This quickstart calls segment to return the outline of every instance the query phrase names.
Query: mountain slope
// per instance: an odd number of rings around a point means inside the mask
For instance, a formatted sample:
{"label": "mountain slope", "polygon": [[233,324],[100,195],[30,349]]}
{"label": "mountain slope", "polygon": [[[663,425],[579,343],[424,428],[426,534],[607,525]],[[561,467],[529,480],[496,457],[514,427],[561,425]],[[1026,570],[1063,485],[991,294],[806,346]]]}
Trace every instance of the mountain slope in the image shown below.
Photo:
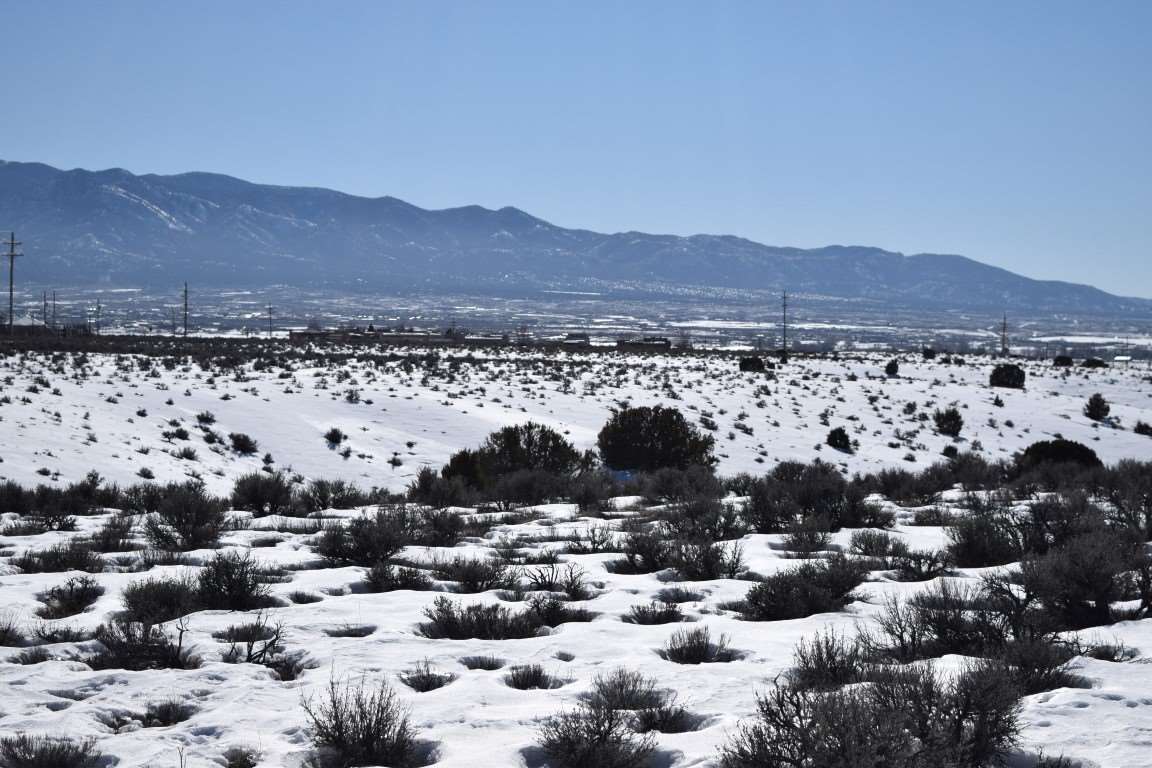
{"label": "mountain slope", "polygon": [[514,208],[491,210],[476,206],[428,211],[392,197],[362,198],[326,189],[261,185],[217,174],[135,175],[122,169],[62,171],[39,163],[0,162],[0,226],[17,230],[29,255],[19,266],[25,280],[61,285],[100,282],[113,285],[158,286],[188,280],[204,285],[243,287],[274,284],[340,288],[524,291],[594,286],[604,290],[655,291],[670,287],[703,287],[744,290],[789,290],[841,298],[953,309],[981,309],[1152,316],[1152,301],[1117,297],[1087,286],[1033,280],[959,256],[924,254],[909,256],[868,247],[832,246],[808,250],[769,246],[732,236],[697,235],[688,237],[631,232],[608,234],[558,227]]}

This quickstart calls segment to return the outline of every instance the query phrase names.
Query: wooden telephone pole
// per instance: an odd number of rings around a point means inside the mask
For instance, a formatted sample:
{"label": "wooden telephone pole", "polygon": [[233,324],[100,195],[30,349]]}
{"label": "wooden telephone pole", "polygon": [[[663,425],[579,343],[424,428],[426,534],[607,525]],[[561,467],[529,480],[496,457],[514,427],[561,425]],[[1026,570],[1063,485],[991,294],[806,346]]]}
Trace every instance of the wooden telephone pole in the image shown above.
{"label": "wooden telephone pole", "polygon": [[787,353],[788,345],[787,341],[788,305],[788,295],[786,289],[782,294],[782,337],[781,362],[787,362]]}
{"label": "wooden telephone pole", "polygon": [[188,335],[188,285],[186,281],[184,284],[183,297],[183,336],[185,339]]}
{"label": "wooden telephone pole", "polygon": [[1001,356],[1007,358],[1009,351],[1008,342],[1007,325],[1006,312],[1003,317],[1001,329]]}
{"label": "wooden telephone pole", "polygon": [[9,335],[14,337],[14,269],[15,259],[20,255],[16,249],[21,243],[15,239],[15,233],[11,231],[8,243],[9,248],[8,252],[9,266],[9,298],[8,317]]}
{"label": "wooden telephone pole", "polygon": [[273,332],[273,312],[274,308],[271,304],[267,306],[268,322],[268,338],[271,339]]}

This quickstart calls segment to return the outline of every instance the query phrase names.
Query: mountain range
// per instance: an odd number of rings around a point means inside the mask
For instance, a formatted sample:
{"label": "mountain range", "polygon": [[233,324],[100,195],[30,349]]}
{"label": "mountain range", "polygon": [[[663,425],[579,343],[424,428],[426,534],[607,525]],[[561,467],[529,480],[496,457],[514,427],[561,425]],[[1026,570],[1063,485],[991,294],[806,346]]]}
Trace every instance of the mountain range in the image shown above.
{"label": "mountain range", "polygon": [[44,164],[0,161],[0,229],[15,229],[27,255],[19,263],[20,279],[38,284],[167,287],[185,281],[225,288],[250,288],[270,285],[389,291],[493,291],[529,295],[544,289],[665,294],[685,291],[748,292],[776,290],[916,308],[1152,317],[1152,300],[1119,297],[1085,285],[1032,279],[958,255],[897,253],[871,247],[838,245],[809,249],[772,246],[729,235],[678,236],[627,232],[609,234],[559,227],[511,206],[495,210],[472,206],[430,211],[392,197],[366,198],[321,188],[262,185],[219,174],[137,175],[124,170],[62,170]]}

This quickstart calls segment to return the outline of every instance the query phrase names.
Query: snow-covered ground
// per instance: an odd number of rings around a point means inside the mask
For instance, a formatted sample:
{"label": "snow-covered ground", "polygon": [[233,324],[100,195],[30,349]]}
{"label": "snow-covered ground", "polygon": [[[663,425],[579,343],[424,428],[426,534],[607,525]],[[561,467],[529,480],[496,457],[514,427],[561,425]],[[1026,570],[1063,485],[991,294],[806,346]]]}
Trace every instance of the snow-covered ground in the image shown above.
{"label": "snow-covered ground", "polygon": [[[1142,366],[1099,370],[1057,369],[1046,363],[1025,363],[1029,375],[1025,391],[988,388],[992,360],[971,357],[964,366],[907,357],[896,378],[884,377],[885,356],[798,359],[779,370],[775,380],[738,371],[733,358],[512,351],[442,352],[436,363],[423,364],[420,350],[391,350],[403,359],[380,363],[353,360],[336,367],[305,361],[263,370],[203,368],[193,363],[167,370],[151,358],[90,355],[83,367],[71,359],[34,355],[0,358],[0,477],[27,484],[76,481],[93,468],[118,484],[137,482],[143,468],[162,481],[201,477],[216,492],[228,491],[235,476],[260,469],[264,455],[271,453],[275,467],[308,477],[343,478],[363,486],[403,490],[422,465],[441,466],[455,450],[476,445],[499,426],[533,420],[555,427],[579,448],[591,448],[611,409],[623,403],[677,407],[696,423],[714,423],[720,474],[762,473],[783,459],[823,459],[856,473],[886,466],[921,467],[936,460],[952,439],[934,434],[931,412],[955,405],[964,417],[959,450],[981,450],[988,459],[1006,458],[1033,442],[1058,435],[1090,445],[1105,462],[1152,455],[1152,441],[1130,430],[1139,421],[1152,422],[1152,373]],[[203,441],[195,416],[206,411],[216,418],[210,428],[226,439],[230,432],[246,433],[259,443],[259,452],[247,458]],[[1085,399],[1098,391],[1109,401],[1120,429],[1097,425],[1082,414]],[[823,444],[830,427],[843,426],[860,446],[853,455],[834,452]],[[350,437],[336,450],[323,437],[334,426]],[[181,427],[189,431],[189,440],[161,437]],[[195,460],[175,456],[183,447],[195,450]]]}
{"label": "snow-covered ground", "polygon": [[[1085,442],[1106,461],[1152,456],[1152,439],[1131,432],[1137,420],[1152,422],[1152,389],[1143,370],[1063,371],[1030,364],[1026,391],[988,390],[989,362],[960,366],[906,359],[896,379],[883,378],[884,358],[796,361],[774,379],[737,372],[735,360],[509,352],[424,366],[418,362],[362,363],[222,372],[193,365],[166,370],[146,358],[88,356],[86,364],[34,355],[1,359],[0,475],[28,485],[75,482],[91,469],[120,484],[138,482],[142,467],[164,481],[197,475],[222,494],[237,475],[259,469],[267,451],[277,466],[313,478],[345,478],[365,487],[404,488],[422,464],[435,465],[504,424],[532,419],[558,428],[580,448],[590,447],[611,408],[620,403],[670,405],[715,422],[720,473],[764,472],[781,459],[825,459],[853,471],[887,466],[924,467],[950,442],[917,415],[956,404],[965,418],[961,447],[1003,459],[1032,442],[1058,435]],[[95,737],[120,766],[220,766],[227,747],[248,747],[260,753],[262,766],[302,766],[310,744],[301,700],[337,678],[387,679],[395,685],[422,737],[438,743],[439,765],[496,768],[525,765],[539,719],[576,703],[597,674],[622,666],[653,676],[701,719],[695,731],[657,736],[668,766],[709,766],[732,728],[755,711],[754,694],[790,665],[795,644],[827,626],[849,631],[879,610],[887,593],[904,597],[931,586],[872,577],[846,611],[789,621],[745,622],[720,606],[743,596],[750,582],[726,579],[683,584],[702,596],[682,606],[692,625],[641,626],[621,621],[631,606],[648,603],[666,585],[654,575],[614,574],[604,566],[618,554],[562,555],[585,572],[597,595],[578,604],[598,614],[592,622],[564,624],[547,634],[523,640],[428,640],[413,630],[438,592],[365,593],[356,588],[364,569],[319,567],[309,545],[315,535],[276,530],[281,520],[267,516],[224,537],[226,548],[249,549],[263,564],[286,567],[290,579],[271,588],[286,604],[269,612],[287,628],[286,644],[316,665],[287,683],[260,666],[221,663],[226,646],[211,635],[252,617],[216,610],[192,614],[186,639],[205,662],[198,670],[94,671],[72,658],[89,643],[47,645],[53,660],[27,666],[10,662],[21,649],[0,648],[0,733],[27,731]],[[1022,749],[1075,758],[1101,768],[1147,767],[1152,725],[1152,663],[1152,622],[1125,622],[1098,633],[1136,648],[1142,656],[1129,664],[1077,658],[1074,670],[1094,682],[1091,689],[1061,689],[1024,699]],[[517,539],[537,549],[554,547],[574,529],[620,523],[580,517],[572,505],[552,505],[439,554],[488,556],[499,541]],[[733,662],[692,666],[665,661],[656,651],[681,626],[708,626],[743,654]],[[70,574],[26,574],[0,563],[0,611],[33,628],[40,594]],[[501,657],[509,665],[538,663],[569,682],[552,690],[518,690],[505,685],[503,671],[467,670],[459,659],[480,654]],[[86,613],[48,623],[91,630],[120,608],[120,590],[147,575],[121,571],[107,554],[109,569],[94,576],[107,591]],[[796,565],[779,548],[780,536],[749,534],[742,541],[748,568],[765,575]],[[144,729],[131,722],[149,703],[172,699],[192,704],[197,713],[177,726]],[[257,455],[246,457],[204,442],[195,414],[213,413],[213,431],[247,433],[261,444]],[[108,514],[80,518],[78,532],[2,537],[4,556],[38,548],[100,528]],[[424,660],[459,677],[441,689],[417,694],[398,681],[397,674]],[[910,511],[901,510],[895,533],[917,550],[944,546],[944,529],[910,525]],[[1108,398],[1119,426],[1096,426],[1080,413],[1087,397],[1096,391]],[[829,428],[844,425],[860,447],[851,456],[822,445]],[[350,456],[328,447],[323,435],[333,425],[349,434]],[[366,637],[332,636],[349,626],[371,626]],[[294,605],[285,598],[299,590],[323,599]],[[498,602],[492,592],[455,598],[467,602]],[[195,566],[158,566],[150,574],[195,570]],[[170,455],[186,445],[196,449],[195,461]],[[436,553],[409,547],[406,557],[424,560]],[[163,439],[181,423],[190,439]],[[852,532],[844,529],[833,540],[845,548]]]}
{"label": "snow-covered ground", "polygon": [[[567,623],[545,635],[521,640],[428,640],[413,631],[437,593],[402,591],[371,595],[358,590],[362,568],[318,568],[303,535],[279,532],[277,544],[252,549],[263,564],[290,567],[291,581],[272,587],[288,606],[269,610],[273,620],[285,623],[287,650],[304,653],[310,667],[298,680],[283,683],[262,666],[221,663],[227,645],[212,636],[252,617],[218,610],[191,614],[186,641],[205,662],[198,670],[94,671],[71,659],[92,643],[62,643],[46,646],[54,660],[28,665],[0,662],[0,732],[28,731],[96,738],[102,752],[117,757],[121,766],[220,765],[220,755],[232,746],[257,750],[264,766],[302,766],[310,744],[301,699],[321,689],[331,678],[388,680],[399,692],[423,738],[436,742],[440,765],[497,768],[526,764],[540,718],[576,704],[595,676],[621,666],[647,674],[675,693],[699,721],[696,731],[658,735],[660,752],[675,766],[707,766],[736,724],[754,713],[754,695],[790,666],[796,643],[830,627],[847,634],[880,610],[886,594],[909,597],[932,583],[898,583],[877,575],[858,590],[859,599],[842,612],[778,622],[744,622],[720,607],[743,596],[750,582],[725,579],[679,584],[700,593],[702,598],[682,605],[690,624],[643,626],[621,621],[631,606],[648,603],[666,584],[655,575],[615,575],[603,567],[615,554],[563,555],[586,572],[597,596],[577,604],[598,614],[590,623]],[[1152,729],[1152,667],[1143,655],[1131,663],[1114,663],[1078,657],[1071,668],[1094,684],[1090,689],[1061,689],[1025,698],[1021,747],[1027,753],[1064,754],[1092,767],[1137,768],[1147,765],[1147,735]],[[540,507],[538,520],[499,528],[485,542],[457,545],[449,554],[486,557],[499,539],[555,539],[579,527],[607,525],[603,520],[577,520],[572,506]],[[732,662],[689,666],[665,661],[657,652],[673,632],[684,626],[705,626],[729,638],[742,657]],[[33,627],[38,594],[63,580],[66,574],[20,574],[10,567],[0,577],[3,610]],[[87,613],[47,623],[91,630],[120,608],[119,595],[124,586],[147,577],[139,573],[104,572],[95,576],[107,592]],[[747,566],[763,575],[796,566],[779,548],[780,536],[749,534],[742,539]],[[503,682],[509,666],[535,663],[568,682],[552,690],[516,690]],[[1121,641],[1140,652],[1152,648],[1152,627],[1146,622],[1128,622],[1085,633],[1091,640]],[[402,685],[397,674],[424,661],[459,678],[439,690],[419,694]],[[191,704],[197,712],[180,725],[142,729],[138,722],[148,704],[170,700]],[[916,549],[939,548],[946,542],[941,528],[901,525],[894,532]],[[262,517],[251,529],[227,535],[226,546],[243,549],[267,534],[279,521]],[[507,666],[498,671],[468,670],[459,660],[480,655],[502,658]],[[46,545],[68,535],[48,534],[9,540],[13,551]],[[290,604],[286,595],[301,590],[323,599],[312,604]],[[501,602],[495,592],[456,597],[465,602]],[[367,637],[332,637],[347,627],[367,627]],[[178,573],[193,566],[157,567],[147,575]],[[103,517],[83,518],[81,532],[96,529]],[[436,553],[413,547],[405,556],[420,560]],[[835,535],[835,544],[846,548],[851,530]],[[980,571],[970,569],[952,578],[975,577]],[[3,656],[12,660],[21,649],[9,648]]]}

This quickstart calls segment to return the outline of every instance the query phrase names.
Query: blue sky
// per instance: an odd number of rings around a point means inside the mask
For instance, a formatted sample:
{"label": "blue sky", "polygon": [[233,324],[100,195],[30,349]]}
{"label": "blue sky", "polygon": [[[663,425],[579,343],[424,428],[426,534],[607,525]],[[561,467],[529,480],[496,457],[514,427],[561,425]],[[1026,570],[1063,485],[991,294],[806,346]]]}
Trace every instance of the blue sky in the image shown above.
{"label": "blue sky", "polygon": [[957,252],[1036,277],[1089,282],[1118,293],[1152,297],[1152,2],[592,2],[100,2],[16,2],[2,1],[0,158],[88,168],[124,167],[135,172],[215,171],[270,183],[324,186],[364,195],[393,195],[426,207],[515,205],[561,225],[611,231],[731,233],[778,245],[869,244],[906,252]]}

